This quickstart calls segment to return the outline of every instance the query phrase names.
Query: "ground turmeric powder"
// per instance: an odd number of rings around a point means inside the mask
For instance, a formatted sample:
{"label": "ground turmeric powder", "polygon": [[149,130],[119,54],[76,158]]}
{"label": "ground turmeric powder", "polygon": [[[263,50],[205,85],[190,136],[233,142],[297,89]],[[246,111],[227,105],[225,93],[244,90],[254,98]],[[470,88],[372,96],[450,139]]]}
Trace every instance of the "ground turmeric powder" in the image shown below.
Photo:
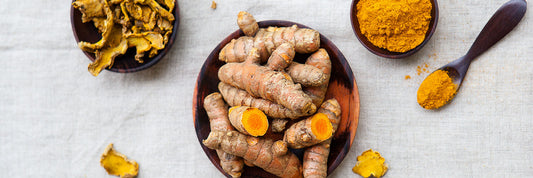
{"label": "ground turmeric powder", "polygon": [[447,71],[437,70],[431,74],[423,81],[418,90],[417,95],[417,100],[420,106],[426,109],[436,109],[446,104],[454,97],[456,93],[457,85],[453,83],[452,78],[449,76]]}
{"label": "ground turmeric powder", "polygon": [[371,43],[378,47],[386,49],[392,52],[405,52],[410,50],[422,43],[425,38],[425,35],[429,27],[429,23],[431,18],[431,13],[432,5],[429,0],[360,0],[357,5],[357,16],[361,33],[364,34]]}

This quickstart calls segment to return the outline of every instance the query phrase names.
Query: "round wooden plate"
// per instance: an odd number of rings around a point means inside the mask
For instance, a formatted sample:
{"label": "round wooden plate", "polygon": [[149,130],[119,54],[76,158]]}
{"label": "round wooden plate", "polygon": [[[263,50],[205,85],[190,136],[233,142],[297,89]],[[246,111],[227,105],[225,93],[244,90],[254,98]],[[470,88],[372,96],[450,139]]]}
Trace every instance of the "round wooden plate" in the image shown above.
{"label": "round wooden plate", "polygon": [[431,14],[432,17],[429,24],[429,28],[425,35],[424,41],[419,45],[413,49],[402,53],[396,52],[392,52],[382,48],[376,46],[369,41],[360,31],[359,22],[357,18],[357,3],[361,0],[353,0],[351,5],[350,14],[352,26],[353,30],[361,44],[371,52],[379,56],[387,58],[394,59],[404,58],[409,56],[415,53],[421,49],[430,39],[435,31],[437,26],[439,13],[437,0],[429,0],[432,5]]}
{"label": "round wooden plate", "polygon": [[[129,48],[126,53],[115,58],[113,65],[109,68],[104,69],[115,72],[123,73],[127,73],[140,71],[148,68],[154,65],[162,59],[171,49],[176,37],[179,24],[179,8],[178,3],[179,2],[175,1],[175,6],[173,12],[175,19],[173,25],[174,27],[171,35],[169,40],[164,49],[160,50],[158,54],[152,58],[144,57],[144,63],[140,63],[136,61],[134,57],[136,54],[135,48]],[[93,43],[97,42],[101,39],[101,35],[96,28],[92,22],[83,23],[81,17],[82,17],[82,13],[71,5],[71,9],[70,13],[72,30],[77,43],[81,41],[85,41]],[[88,58],[92,61],[96,60],[95,59],[95,54],[83,51]],[[71,1],[74,2],[75,0]]]}
{"label": "round wooden plate", "polygon": [[[340,164],[348,152],[353,142],[355,136],[358,123],[359,111],[360,106],[357,85],[351,69],[345,58],[335,45],[324,36],[320,34],[321,45],[320,47],[326,49],[331,58],[332,66],[332,73],[326,97],[325,99],[336,98],[340,104],[342,109],[341,118],[341,122],[332,142],[330,154],[328,160],[328,175]],[[215,150],[211,150],[202,144],[202,140],[206,139],[210,132],[209,120],[206,112],[203,106],[204,97],[218,90],[217,86],[220,81],[217,76],[218,70],[224,63],[218,60],[220,50],[230,41],[244,35],[240,29],[231,34],[218,44],[208,57],[202,67],[197,80],[193,98],[193,110],[194,122],[198,140],[205,153],[214,165],[225,175],[229,177],[222,169],[219,163],[219,159]],[[242,177],[276,177],[257,167],[245,167]],[[306,26],[292,22],[276,20],[260,21],[258,25],[262,28],[270,26],[288,27],[295,24],[300,27],[307,28]],[[264,137],[275,139],[281,139],[284,133],[273,133],[269,130]],[[297,54],[294,60],[303,63],[310,54]],[[299,150],[292,150],[301,160],[303,156],[303,149]],[[292,120],[289,124],[293,123]]]}

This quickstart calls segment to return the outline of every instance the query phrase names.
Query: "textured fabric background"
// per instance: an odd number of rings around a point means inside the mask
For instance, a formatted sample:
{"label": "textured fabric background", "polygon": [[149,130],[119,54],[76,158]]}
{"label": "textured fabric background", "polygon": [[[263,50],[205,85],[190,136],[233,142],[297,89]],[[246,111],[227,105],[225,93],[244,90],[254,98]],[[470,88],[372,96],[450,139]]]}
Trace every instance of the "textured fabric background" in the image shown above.
{"label": "textured fabric background", "polygon": [[417,74],[417,66],[428,64],[427,69],[431,71],[465,54],[479,32],[491,16],[506,0],[439,0],[440,14],[438,29],[427,45],[415,55],[405,59],[395,60],[380,58],[366,50],[357,40],[352,30],[349,17],[351,1],[343,0],[323,1],[319,0],[295,1],[276,0],[260,1],[218,0],[217,10],[210,9],[211,1],[191,1],[179,0],[181,25],[173,49],[164,59],[150,69],[135,73],[123,74],[104,71],[95,79],[86,69],[90,61],[76,45],[71,29],[69,14],[71,2],[50,0],[20,1],[0,0],[0,127],[0,177],[109,177],[99,163],[100,155],[109,143],[114,143],[117,150],[140,163],[140,177],[221,177],[222,175],[211,163],[200,147],[194,129],[192,113],[192,95],[198,73],[205,59],[218,43],[237,28],[236,17],[238,11],[245,10],[251,13],[259,20],[281,19],[297,22],[314,28],[330,39],[343,52],[352,68],[359,88],[361,103],[361,110],[355,142],[346,158],[334,172],[332,177],[357,177],[351,170],[359,153],[371,148],[382,153],[390,167],[386,177],[528,177],[533,175],[533,62],[532,4],[528,4],[529,10],[519,26],[490,50],[473,62],[460,92],[450,105],[436,111],[427,111],[418,106],[416,99],[417,88],[427,73]]}

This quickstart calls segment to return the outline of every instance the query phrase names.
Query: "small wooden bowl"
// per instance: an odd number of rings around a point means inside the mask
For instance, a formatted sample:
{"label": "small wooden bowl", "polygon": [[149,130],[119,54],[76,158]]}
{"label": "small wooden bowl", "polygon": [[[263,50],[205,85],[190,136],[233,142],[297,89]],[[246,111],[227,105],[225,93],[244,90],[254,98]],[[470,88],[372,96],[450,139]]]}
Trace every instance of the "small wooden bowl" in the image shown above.
{"label": "small wooden bowl", "polygon": [[[109,68],[104,69],[115,72],[124,73],[136,72],[142,70],[146,69],[154,65],[162,59],[171,49],[176,37],[178,26],[179,28],[179,8],[178,3],[176,0],[175,5],[173,12],[175,19],[173,25],[174,27],[171,35],[169,40],[164,49],[160,50],[158,54],[152,58],[144,57],[144,63],[140,63],[136,61],[134,57],[136,53],[135,48],[129,48],[125,54],[117,56],[114,61],[113,65]],[[97,42],[101,39],[101,35],[96,28],[92,22],[83,23],[81,19],[82,13],[71,5],[71,9],[70,13],[72,30],[77,43],[81,41],[85,41],[93,43]],[[88,58],[92,61],[96,60],[95,59],[95,54],[83,51]],[[71,1],[74,2],[75,0]]]}
{"label": "small wooden bowl", "polygon": [[419,45],[413,49],[402,53],[396,52],[392,52],[382,48],[376,46],[369,41],[366,36],[361,33],[359,24],[357,16],[357,4],[360,0],[353,0],[352,3],[350,15],[351,17],[352,28],[361,44],[371,52],[379,56],[387,58],[395,59],[404,58],[409,56],[413,54],[419,50],[428,42],[435,31],[437,26],[439,13],[438,10],[438,5],[437,0],[430,0],[432,7],[431,14],[432,18],[430,21],[429,28],[425,35],[424,41]]}
{"label": "small wooden bowl", "polygon": [[[332,142],[330,154],[328,160],[328,176],[339,165],[349,151],[355,137],[359,114],[359,96],[357,86],[351,68],[343,55],[332,42],[322,35],[320,35],[321,45],[320,47],[326,49],[331,58],[332,66],[332,73],[326,97],[325,99],[336,98],[340,104],[342,109],[341,118],[341,122]],[[203,106],[204,98],[211,93],[218,91],[218,69],[225,63],[218,60],[220,50],[228,43],[232,40],[244,35],[240,29],[231,34],[218,44],[208,57],[202,67],[197,80],[193,98],[193,110],[194,122],[198,140],[205,153],[211,161],[226,177],[231,177],[223,171],[219,163],[219,159],[215,151],[208,148],[202,144],[202,140],[206,139],[210,132],[209,120],[206,112]],[[242,177],[276,177],[257,167],[245,167]],[[259,22],[259,27],[264,28],[270,26],[274,26],[287,27],[295,24],[300,27],[307,28],[309,27],[289,21],[271,20]],[[264,137],[278,140],[283,137],[283,133],[272,133],[270,129]],[[310,54],[297,54],[294,61],[304,62]],[[298,155],[301,161],[303,154],[303,149],[301,150],[290,150]],[[288,124],[294,123],[294,121],[290,121]]]}

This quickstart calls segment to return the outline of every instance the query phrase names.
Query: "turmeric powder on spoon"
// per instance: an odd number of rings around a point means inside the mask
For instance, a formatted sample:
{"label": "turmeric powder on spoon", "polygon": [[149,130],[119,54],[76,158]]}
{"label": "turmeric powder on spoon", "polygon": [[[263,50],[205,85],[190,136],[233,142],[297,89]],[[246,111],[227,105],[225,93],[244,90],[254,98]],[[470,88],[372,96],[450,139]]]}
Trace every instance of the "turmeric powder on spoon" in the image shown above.
{"label": "turmeric powder on spoon", "polygon": [[447,71],[441,70],[437,70],[430,74],[422,83],[419,88],[417,92],[417,101],[419,105],[426,109],[436,109],[441,107],[449,102],[456,94],[457,84],[454,84],[452,79],[449,75]]}
{"label": "turmeric powder on spoon", "polygon": [[431,18],[432,3],[428,0],[360,0],[357,4],[357,16],[361,33],[374,45],[378,47],[383,48],[392,52],[398,52],[402,53],[413,49],[419,45],[424,41],[426,32],[428,31]]}

